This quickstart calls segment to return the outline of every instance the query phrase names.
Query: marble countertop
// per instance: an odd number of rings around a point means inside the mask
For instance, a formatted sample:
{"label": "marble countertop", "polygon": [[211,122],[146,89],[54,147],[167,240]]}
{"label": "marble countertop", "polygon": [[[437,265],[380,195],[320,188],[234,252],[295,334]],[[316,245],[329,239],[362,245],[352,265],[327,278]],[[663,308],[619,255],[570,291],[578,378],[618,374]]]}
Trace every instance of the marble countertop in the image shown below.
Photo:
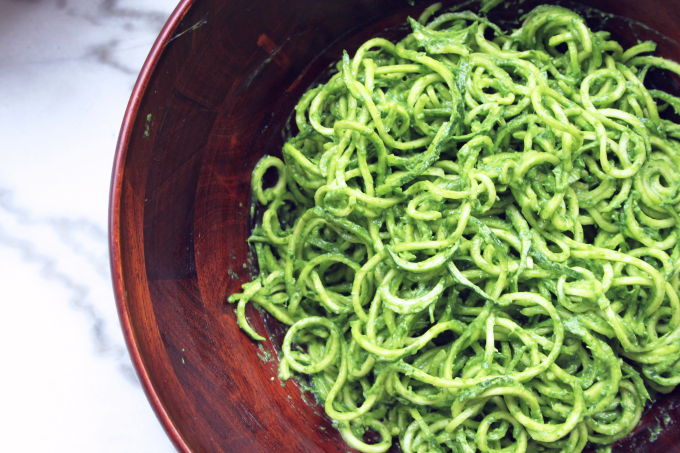
{"label": "marble countertop", "polygon": [[3,312],[0,321],[0,341],[3,346],[0,424],[3,428],[2,451],[20,452],[170,452],[175,450],[157,420],[135,376],[119,326],[110,279],[106,238],[109,183],[118,132],[135,79],[158,33],[177,2],[171,0],[0,0],[0,268]]}

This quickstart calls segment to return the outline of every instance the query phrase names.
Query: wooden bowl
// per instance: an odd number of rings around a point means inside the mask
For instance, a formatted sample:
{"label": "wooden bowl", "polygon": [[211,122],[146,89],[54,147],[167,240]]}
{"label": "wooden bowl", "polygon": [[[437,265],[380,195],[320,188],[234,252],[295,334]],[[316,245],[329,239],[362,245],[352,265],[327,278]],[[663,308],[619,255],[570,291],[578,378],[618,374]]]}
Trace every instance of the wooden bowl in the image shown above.
{"label": "wooden bowl", "polygon": [[[312,0],[252,1],[182,0],[162,31],[141,72],[125,115],[116,152],[110,199],[110,245],[113,282],[121,323],[132,359],[152,407],[178,450],[184,452],[345,452],[350,450],[319,408],[308,404],[295,383],[279,383],[274,343],[267,341],[260,350],[237,326],[233,307],[226,304],[226,298],[249,279],[247,238],[250,230],[250,173],[263,153],[280,154],[286,122],[301,94],[327,72],[328,66],[339,59],[344,48],[352,52],[364,41],[375,35],[397,38],[404,35],[407,15],[416,16],[431,0],[363,0]],[[647,27],[616,17],[606,17],[604,26],[620,41],[629,45],[648,38],[659,42],[659,55],[680,61],[679,0],[584,0],[564,6],[592,5],[605,12],[638,20]],[[680,415],[677,392],[658,400],[633,435],[620,443],[613,451],[680,451]],[[280,342],[281,327],[249,307],[253,327]],[[497,7],[494,13],[513,20],[544,1],[528,0],[509,8]],[[601,26],[602,16],[596,15],[592,26]],[[446,7],[460,2],[444,1]]]}

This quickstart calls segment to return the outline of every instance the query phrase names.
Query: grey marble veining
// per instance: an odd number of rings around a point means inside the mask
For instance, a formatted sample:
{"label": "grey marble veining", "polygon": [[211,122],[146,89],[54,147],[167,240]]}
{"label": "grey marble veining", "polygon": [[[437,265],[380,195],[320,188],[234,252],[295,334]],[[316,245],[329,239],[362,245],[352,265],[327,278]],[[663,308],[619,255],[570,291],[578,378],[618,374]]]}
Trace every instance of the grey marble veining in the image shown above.
{"label": "grey marble veining", "polygon": [[3,315],[0,319],[0,340],[4,346],[3,361],[5,365],[0,393],[2,404],[3,451],[91,452],[169,452],[174,450],[154,415],[137,380],[122,338],[111,287],[106,234],[109,183],[117,134],[133,86],[143,61],[176,2],[156,0],[0,0],[0,268]]}
{"label": "grey marble veining", "polygon": [[[68,303],[85,317],[91,326],[91,335],[95,354],[112,359],[118,363],[118,368],[123,375],[135,385],[139,384],[122,339],[118,334],[117,324],[110,322],[111,314],[103,312],[96,306],[98,301],[92,300],[92,284],[106,284],[110,279],[106,233],[97,225],[86,219],[52,218],[36,218],[26,210],[13,204],[10,192],[0,188],[0,245],[19,251],[24,262],[37,265],[39,269],[39,277],[43,280],[53,282],[68,290],[71,296]],[[81,265],[93,271],[99,278],[83,284],[76,275],[82,275],[81,271],[71,269],[68,264],[64,265],[64,256],[82,261]],[[53,240],[50,247],[40,246],[34,238],[39,237],[43,238],[53,236],[66,248],[59,253],[50,253],[50,249],[55,250],[59,248]],[[110,329],[117,333],[113,338],[109,333]],[[111,303],[113,299],[107,298],[106,302]],[[11,234],[8,229],[16,230]]]}

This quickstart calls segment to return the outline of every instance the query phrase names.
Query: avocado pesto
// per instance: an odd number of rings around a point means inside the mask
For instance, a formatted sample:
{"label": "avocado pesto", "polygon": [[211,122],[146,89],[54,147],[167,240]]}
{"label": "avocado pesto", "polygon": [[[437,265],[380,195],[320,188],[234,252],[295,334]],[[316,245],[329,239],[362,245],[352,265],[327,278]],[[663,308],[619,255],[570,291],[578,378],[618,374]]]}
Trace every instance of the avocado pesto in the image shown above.
{"label": "avocado pesto", "polygon": [[[413,32],[396,44],[381,38],[369,39],[352,57],[346,53],[328,82],[304,93],[294,113],[298,131],[283,147],[283,159],[265,155],[252,174],[253,196],[266,210],[249,240],[257,255],[260,275],[228,299],[237,303],[238,325],[255,340],[265,340],[246,321],[245,306],[252,301],[289,327],[283,341],[279,377],[286,381],[294,372],[309,375],[314,392],[350,446],[364,452],[386,452],[397,440],[404,452],[581,452],[588,442],[604,447],[626,436],[638,423],[650,389],[667,394],[680,382],[680,244],[680,126],[659,114],[669,107],[680,110],[680,98],[643,86],[649,68],[660,68],[680,74],[680,65],[648,54],[657,46],[647,41],[625,50],[604,31],[592,32],[577,13],[555,6],[540,6],[526,16],[521,27],[508,33],[472,12],[439,12],[436,4],[410,23]],[[272,168],[279,174],[274,186],[264,189],[263,175]],[[376,431],[378,442],[364,441],[366,430]]]}

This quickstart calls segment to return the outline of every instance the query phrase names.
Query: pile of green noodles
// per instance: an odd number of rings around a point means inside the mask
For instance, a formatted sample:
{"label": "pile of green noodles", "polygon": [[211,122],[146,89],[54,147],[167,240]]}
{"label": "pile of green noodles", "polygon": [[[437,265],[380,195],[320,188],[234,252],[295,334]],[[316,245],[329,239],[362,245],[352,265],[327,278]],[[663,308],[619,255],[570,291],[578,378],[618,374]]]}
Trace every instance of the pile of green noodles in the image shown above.
{"label": "pile of green noodles", "polygon": [[[362,45],[352,59],[346,53],[328,82],[306,92],[295,109],[298,133],[283,146],[283,159],[265,156],[252,173],[253,197],[267,209],[249,241],[256,251],[261,275],[228,299],[237,304],[239,326],[255,340],[264,340],[246,321],[245,304],[254,302],[290,327],[281,346],[280,378],[286,380],[294,373],[308,374],[317,397],[350,446],[364,452],[384,452],[398,439],[403,452],[580,452],[588,442],[607,445],[624,437],[637,425],[650,390],[669,393],[680,381],[680,244],[680,126],[658,116],[666,107],[680,107],[680,100],[664,92],[646,89],[643,82],[649,68],[663,68],[680,74],[679,64],[648,55],[656,46],[648,41],[625,50],[604,31],[592,32],[573,11],[551,6],[539,7],[526,16],[521,27],[508,34],[472,12],[447,12],[432,18],[440,5],[433,5],[417,21],[410,20],[413,32],[397,44],[376,37]],[[263,190],[263,173],[274,167],[278,182]],[[369,429],[378,443],[363,441]]]}

